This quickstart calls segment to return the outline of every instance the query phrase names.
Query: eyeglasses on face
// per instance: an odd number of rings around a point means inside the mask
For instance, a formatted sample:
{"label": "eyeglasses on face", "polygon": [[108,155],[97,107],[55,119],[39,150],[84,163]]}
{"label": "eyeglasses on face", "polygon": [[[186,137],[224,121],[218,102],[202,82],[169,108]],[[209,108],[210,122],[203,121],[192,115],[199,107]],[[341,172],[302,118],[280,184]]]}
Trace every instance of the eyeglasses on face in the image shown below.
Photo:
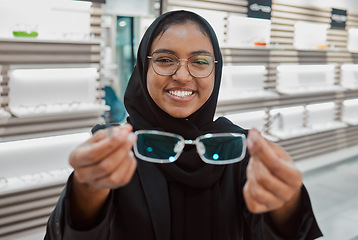
{"label": "eyeglasses on face", "polygon": [[155,52],[150,56],[146,57],[152,61],[152,67],[155,73],[159,75],[166,76],[170,76],[176,73],[179,67],[181,61],[187,61],[187,68],[191,76],[198,78],[204,78],[209,76],[212,72],[214,68],[214,64],[219,61],[215,61],[214,57],[210,55],[201,54],[197,54],[192,56],[187,59],[179,59],[176,55],[169,53]]}
{"label": "eyeglasses on face", "polygon": [[149,162],[160,163],[170,163],[176,161],[182,152],[186,144],[195,145],[200,158],[206,163],[220,165],[233,163],[241,161],[245,157],[246,151],[246,138],[244,134],[232,133],[213,133],[203,135],[198,137],[194,140],[186,140],[181,136],[176,134],[153,130],[141,130],[134,132],[137,136],[137,140],[134,145],[134,151],[136,156],[141,159]]}

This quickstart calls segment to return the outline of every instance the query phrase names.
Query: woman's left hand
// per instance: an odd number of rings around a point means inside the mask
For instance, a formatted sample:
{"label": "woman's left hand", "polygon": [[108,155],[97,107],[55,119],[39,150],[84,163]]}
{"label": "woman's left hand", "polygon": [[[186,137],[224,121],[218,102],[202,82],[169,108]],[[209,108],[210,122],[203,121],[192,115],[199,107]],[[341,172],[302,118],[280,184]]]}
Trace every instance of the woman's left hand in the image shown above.
{"label": "woman's left hand", "polygon": [[300,198],[300,191],[302,184],[302,174],[295,166],[293,160],[283,148],[273,143],[262,137],[256,129],[250,129],[247,142],[249,151],[251,156],[247,169],[247,180],[243,191],[246,204],[249,210],[254,213],[258,213],[271,212],[282,220],[286,218],[289,218],[297,206]]}

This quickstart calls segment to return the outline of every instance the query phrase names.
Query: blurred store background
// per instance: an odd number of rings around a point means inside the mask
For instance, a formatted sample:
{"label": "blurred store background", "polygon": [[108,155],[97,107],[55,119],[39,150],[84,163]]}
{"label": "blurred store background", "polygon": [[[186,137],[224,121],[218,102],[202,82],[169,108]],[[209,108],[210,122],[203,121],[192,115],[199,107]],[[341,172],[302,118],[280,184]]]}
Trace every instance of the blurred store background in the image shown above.
{"label": "blurred store background", "polygon": [[98,0],[88,1],[66,0],[0,0],[0,239],[30,240],[43,238],[46,222],[71,171],[67,160],[71,150],[90,136],[90,129],[96,124],[105,122],[103,116],[110,114],[115,122],[125,122],[126,114],[123,103],[124,92],[135,63],[138,44],[147,27],[162,12],[179,9],[191,10],[200,14],[210,22],[216,32],[222,48],[224,63],[222,84],[216,116],[225,116],[244,128],[264,129],[262,133],[268,138],[282,146],[289,152],[304,175],[304,181],[312,197],[313,206],[326,240],[349,240],[358,239],[358,133],[358,0],[325,1],[313,0],[176,0]]}

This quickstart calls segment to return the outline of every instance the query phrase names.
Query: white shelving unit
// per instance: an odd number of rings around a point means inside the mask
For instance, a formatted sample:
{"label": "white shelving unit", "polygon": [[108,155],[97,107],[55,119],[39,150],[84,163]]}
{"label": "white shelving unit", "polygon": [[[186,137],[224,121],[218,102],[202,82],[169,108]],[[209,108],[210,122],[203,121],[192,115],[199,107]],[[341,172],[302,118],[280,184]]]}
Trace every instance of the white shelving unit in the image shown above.
{"label": "white shelving unit", "polygon": [[[62,4],[51,5],[53,1],[34,1],[31,6],[33,14],[38,11],[45,16],[48,12],[52,13],[47,18],[33,17],[32,21],[38,21],[39,36],[35,38],[14,37],[6,33],[5,22],[18,21],[15,17],[7,15],[19,8],[15,5],[19,0],[3,3],[1,11],[5,11],[5,7],[9,8],[7,12],[3,12],[0,18],[4,17],[0,34],[0,157],[0,238],[9,239],[13,236],[28,232],[37,229],[43,229],[56,203],[66,181],[72,170],[68,163],[68,158],[72,149],[90,137],[90,130],[95,124],[103,122],[102,117],[104,111],[108,108],[102,99],[103,95],[101,77],[102,44],[101,35],[101,5],[87,2],[67,1]],[[59,23],[51,26],[51,30],[42,28],[47,24],[44,20],[53,23],[57,16]],[[78,20],[67,28],[60,24],[67,24],[70,19]],[[75,34],[76,28],[81,26],[80,35]]]}

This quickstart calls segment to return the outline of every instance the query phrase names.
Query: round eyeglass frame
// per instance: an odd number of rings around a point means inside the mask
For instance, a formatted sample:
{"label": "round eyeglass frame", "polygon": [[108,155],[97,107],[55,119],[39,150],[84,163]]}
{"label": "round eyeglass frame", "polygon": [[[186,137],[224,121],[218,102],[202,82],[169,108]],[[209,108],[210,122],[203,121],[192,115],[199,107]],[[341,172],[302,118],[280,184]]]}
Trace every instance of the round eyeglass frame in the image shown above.
{"label": "round eyeglass frame", "polygon": [[156,74],[160,75],[161,76],[171,76],[176,73],[179,68],[180,62],[181,61],[185,60],[187,63],[186,65],[189,73],[192,77],[199,78],[205,78],[211,75],[214,69],[215,64],[219,63],[218,62],[213,56],[209,55],[208,56],[212,57],[214,60],[214,64],[209,74],[205,76],[201,76],[199,77],[192,74],[189,68],[188,61],[189,63],[189,59],[195,56],[199,55],[201,54],[196,54],[189,57],[190,58],[184,59],[179,58],[174,54],[169,53],[174,56],[178,59],[178,62],[175,70],[170,74],[164,74],[158,73],[155,69],[153,61],[153,54],[155,54],[155,52],[150,55],[146,57],[151,60],[152,60],[152,68]]}

